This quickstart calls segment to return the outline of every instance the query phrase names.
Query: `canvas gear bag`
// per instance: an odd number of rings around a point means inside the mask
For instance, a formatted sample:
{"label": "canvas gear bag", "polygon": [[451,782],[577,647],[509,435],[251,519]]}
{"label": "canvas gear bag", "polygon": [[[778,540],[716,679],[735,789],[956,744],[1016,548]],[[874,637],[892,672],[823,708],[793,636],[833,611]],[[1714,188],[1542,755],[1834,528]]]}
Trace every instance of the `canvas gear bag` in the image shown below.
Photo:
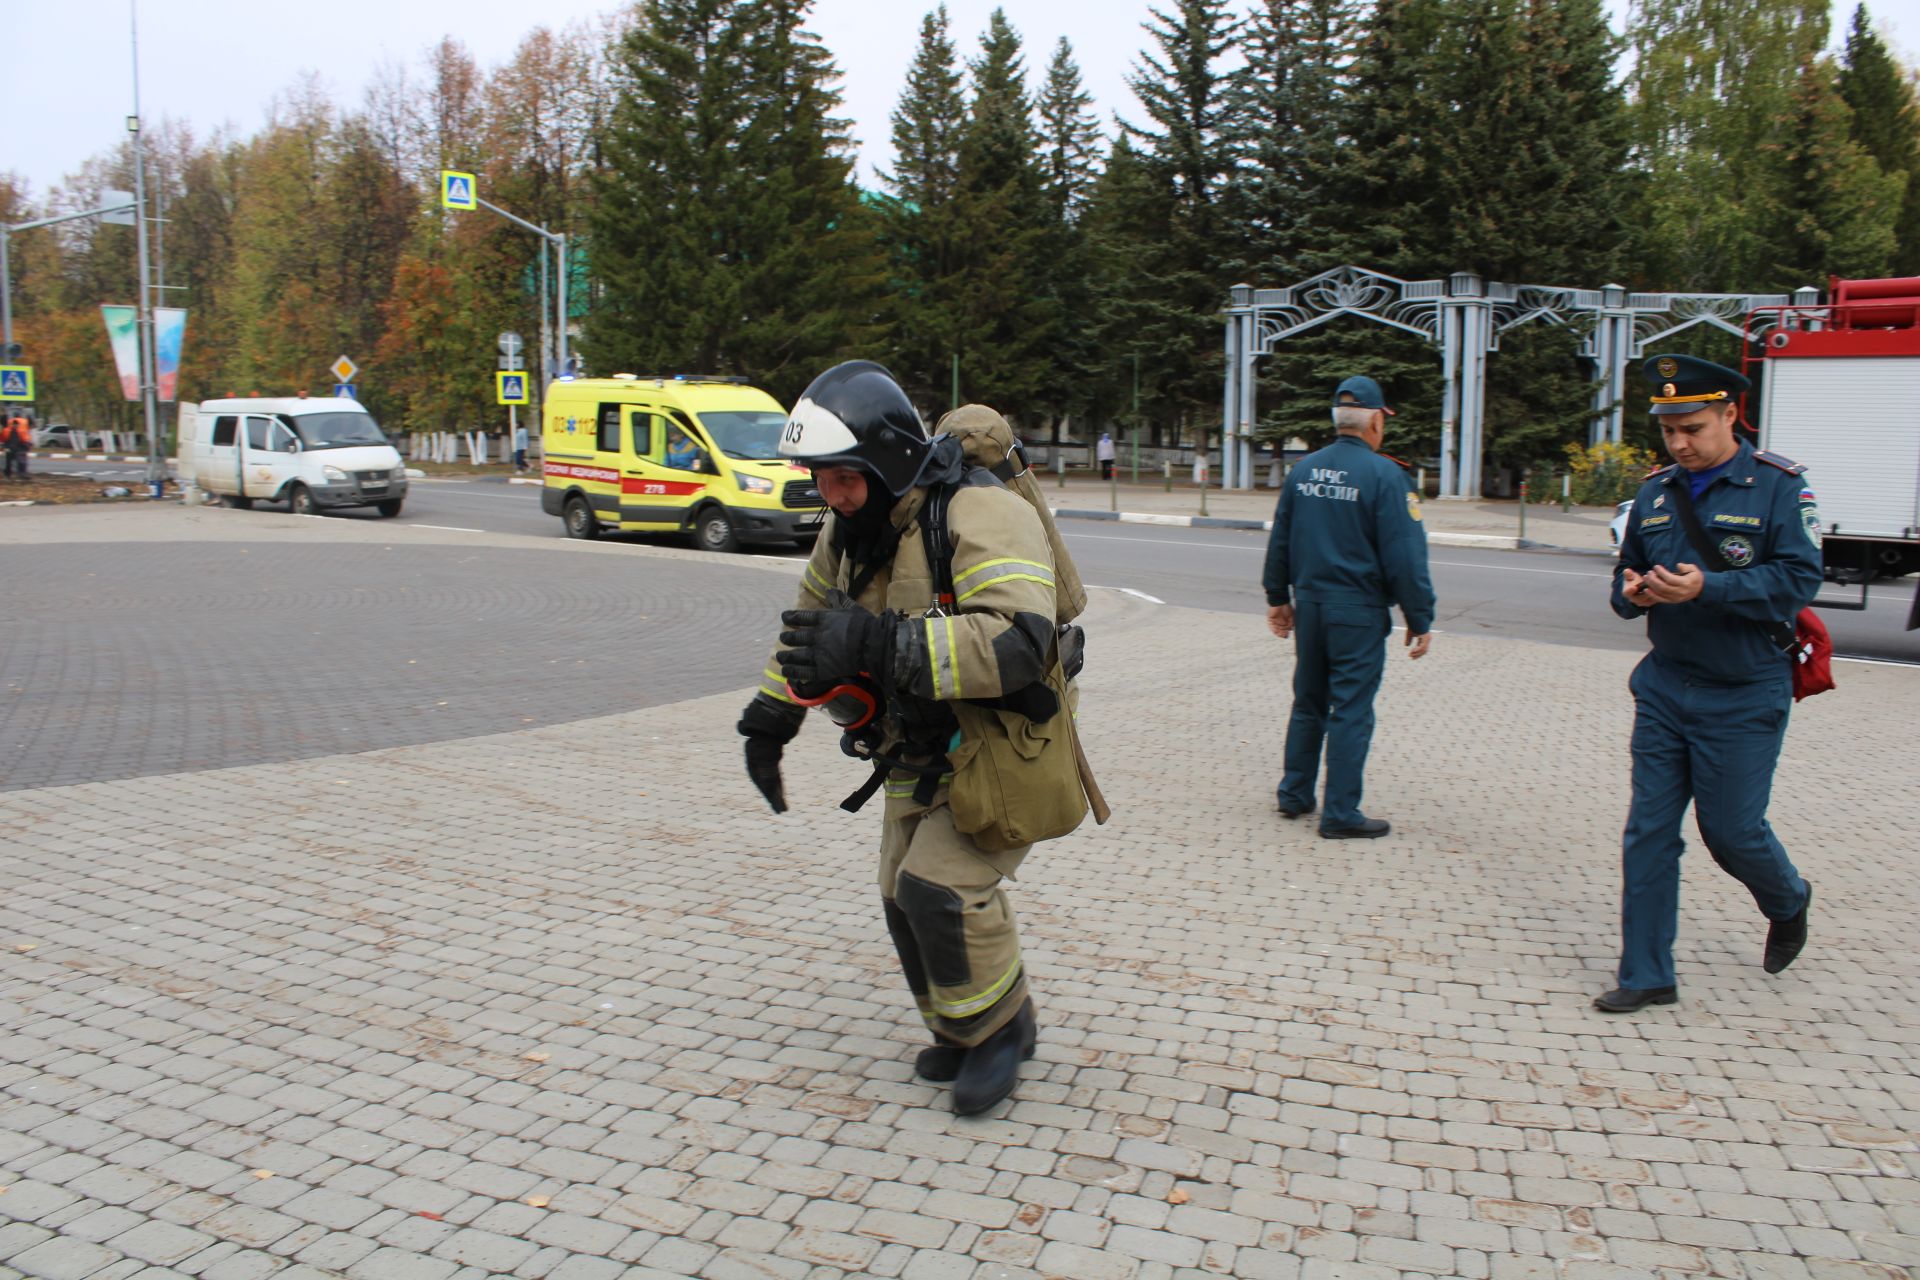
{"label": "canvas gear bag", "polygon": [[[1793,697],[1796,701],[1836,688],[1831,666],[1832,644],[1827,627],[1812,608],[1805,608],[1798,614],[1792,624],[1783,621],[1758,624],[1769,639],[1791,663]],[[1686,477],[1682,475],[1672,487],[1676,506],[1689,541],[1708,567],[1717,572],[1732,572],[1732,566],[1707,535],[1700,521]]]}
{"label": "canvas gear bag", "polygon": [[[1086,609],[1087,593],[1023,451],[1005,418],[987,406],[965,405],[942,417],[935,431],[955,438],[969,465],[986,470],[1035,509],[1048,539],[1055,577],[1056,631],[1044,684],[987,702],[952,702],[962,739],[949,754],[954,773],[949,798],[957,830],[969,835],[987,852],[999,852],[1070,833],[1091,810],[1100,825],[1112,816],[1078,738],[1070,685],[1084,654],[1084,632],[1070,623]],[[942,485],[932,488],[919,517],[938,610],[953,608],[952,545],[946,517],[955,486]]]}
{"label": "canvas gear bag", "polygon": [[1059,532],[1042,489],[1032,474],[1023,448],[1003,415],[985,405],[969,404],[950,411],[937,422],[934,434],[951,436],[960,443],[968,464],[990,471],[1035,510],[1046,533],[1054,564],[1056,587],[1056,623],[1067,624],[1086,610],[1087,598],[1085,587]]}

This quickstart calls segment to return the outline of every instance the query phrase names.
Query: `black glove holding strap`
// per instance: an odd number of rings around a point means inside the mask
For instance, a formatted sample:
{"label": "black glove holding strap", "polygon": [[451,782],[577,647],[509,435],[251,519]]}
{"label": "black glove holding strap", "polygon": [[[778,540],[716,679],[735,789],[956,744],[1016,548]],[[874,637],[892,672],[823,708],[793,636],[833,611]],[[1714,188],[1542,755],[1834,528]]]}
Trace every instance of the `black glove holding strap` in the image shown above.
{"label": "black glove holding strap", "polygon": [[748,776],[776,814],[786,812],[784,786],[780,768],[784,747],[798,732],[804,713],[800,708],[783,706],[764,694],[757,694],[743,713],[736,729],[745,737],[745,759]]}
{"label": "black glove holding strap", "polygon": [[780,642],[789,647],[775,655],[784,677],[794,689],[824,689],[866,673],[884,690],[892,687],[888,675],[899,620],[891,614],[873,615],[836,588],[827,597],[828,608],[783,611]]}

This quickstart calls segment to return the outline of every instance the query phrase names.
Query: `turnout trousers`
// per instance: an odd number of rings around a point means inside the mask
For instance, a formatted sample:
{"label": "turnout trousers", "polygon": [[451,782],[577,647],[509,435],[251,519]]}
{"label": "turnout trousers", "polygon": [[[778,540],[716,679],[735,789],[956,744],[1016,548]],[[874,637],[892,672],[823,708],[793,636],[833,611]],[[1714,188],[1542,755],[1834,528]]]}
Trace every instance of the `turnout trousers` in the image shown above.
{"label": "turnout trousers", "polygon": [[1391,629],[1388,608],[1381,606],[1327,604],[1296,600],[1294,698],[1284,749],[1284,773],[1276,797],[1284,809],[1303,810],[1312,807],[1324,741],[1326,758],[1325,794],[1321,822],[1322,828],[1342,828],[1360,825],[1364,769],[1375,724],[1373,705],[1385,664],[1385,641]]}
{"label": "turnout trousers", "polygon": [[1617,980],[1623,988],[1644,989],[1676,985],[1672,949],[1677,934],[1683,815],[1691,799],[1700,836],[1717,865],[1746,887],[1768,920],[1788,920],[1805,905],[1809,890],[1766,819],[1772,779],[1792,704],[1790,674],[1783,668],[1778,679],[1730,686],[1692,682],[1651,653],[1635,668],[1629,683],[1637,705],[1632,736],[1632,801],[1623,836],[1622,951]]}
{"label": "turnout trousers", "polygon": [[1001,880],[1010,878],[1031,846],[989,855],[955,829],[944,785],[926,807],[912,802],[910,780],[889,780],[878,874],[886,920],[908,986],[929,1029],[943,1042],[969,1047],[987,1038],[1015,1015],[1029,996],[1015,919]]}

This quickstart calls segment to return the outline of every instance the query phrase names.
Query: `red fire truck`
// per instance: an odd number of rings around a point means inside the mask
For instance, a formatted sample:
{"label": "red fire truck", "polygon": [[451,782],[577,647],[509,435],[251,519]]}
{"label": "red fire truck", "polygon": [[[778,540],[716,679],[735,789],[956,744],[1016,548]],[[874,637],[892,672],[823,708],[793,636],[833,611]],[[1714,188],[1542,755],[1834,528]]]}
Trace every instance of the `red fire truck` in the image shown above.
{"label": "red fire truck", "polygon": [[1823,556],[1829,579],[1863,585],[1877,578],[1893,578],[1920,570],[1920,277],[1868,280],[1832,280],[1825,303],[1812,288],[1800,292],[1791,306],[1758,309],[1747,318],[1746,371],[1755,381],[1758,403],[1758,445],[1805,464],[1823,522]]}

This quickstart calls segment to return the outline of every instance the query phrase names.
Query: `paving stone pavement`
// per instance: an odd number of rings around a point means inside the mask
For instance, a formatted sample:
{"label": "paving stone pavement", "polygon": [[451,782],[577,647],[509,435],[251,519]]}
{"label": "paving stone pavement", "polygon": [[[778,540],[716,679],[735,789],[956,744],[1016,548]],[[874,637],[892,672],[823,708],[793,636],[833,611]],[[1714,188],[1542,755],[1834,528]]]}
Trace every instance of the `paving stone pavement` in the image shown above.
{"label": "paving stone pavement", "polygon": [[[1697,853],[1689,858],[1679,953],[1682,1005],[1609,1020],[1586,1005],[1611,980],[1632,655],[1448,635],[1422,663],[1389,662],[1368,800],[1396,833],[1356,849],[1271,812],[1288,653],[1252,620],[1099,594],[1081,724],[1117,817],[1036,851],[1015,890],[1044,1029],[1015,1100],[985,1119],[959,1120],[909,1066],[919,1039],[870,888],[876,821],[834,807],[859,776],[815,725],[788,752],[789,815],[769,816],[741,775],[732,727],[743,694],[722,693],[560,725],[288,762],[11,791],[0,811],[0,1277],[418,1280],[647,1278],[1382,1277],[1904,1277],[1920,1262],[1920,999],[1911,750],[1920,676],[1909,669],[1847,666],[1841,690],[1797,709],[1773,799],[1775,825],[1821,893],[1808,954],[1783,976],[1760,972],[1762,926],[1744,892]],[[716,581],[790,566],[708,561]],[[308,522],[346,543],[363,535],[345,522]]]}

